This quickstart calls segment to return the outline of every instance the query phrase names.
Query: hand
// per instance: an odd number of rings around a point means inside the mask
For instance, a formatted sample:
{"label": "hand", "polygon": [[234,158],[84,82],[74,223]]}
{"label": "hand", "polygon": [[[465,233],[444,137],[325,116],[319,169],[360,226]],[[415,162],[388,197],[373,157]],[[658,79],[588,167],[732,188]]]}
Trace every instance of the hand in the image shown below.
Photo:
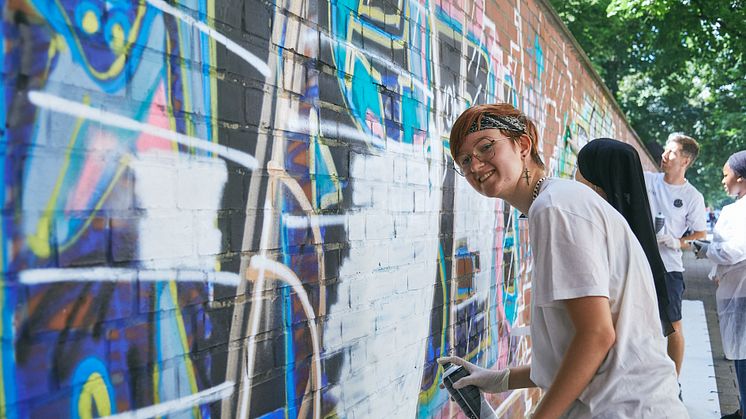
{"label": "hand", "polygon": [[703,259],[707,258],[707,252],[709,247],[709,243],[700,241],[694,241],[693,244],[694,242],[695,255],[697,259]]}
{"label": "hand", "polygon": [[681,248],[681,241],[669,234],[659,233],[656,237],[658,243],[667,247],[674,250],[677,250]]}
{"label": "hand", "polygon": [[459,357],[442,357],[437,359],[437,362],[442,365],[446,363],[450,363],[464,367],[470,374],[470,375],[455,382],[452,387],[459,389],[469,385],[473,385],[488,393],[498,393],[510,390],[508,387],[510,369],[492,370],[479,367]]}

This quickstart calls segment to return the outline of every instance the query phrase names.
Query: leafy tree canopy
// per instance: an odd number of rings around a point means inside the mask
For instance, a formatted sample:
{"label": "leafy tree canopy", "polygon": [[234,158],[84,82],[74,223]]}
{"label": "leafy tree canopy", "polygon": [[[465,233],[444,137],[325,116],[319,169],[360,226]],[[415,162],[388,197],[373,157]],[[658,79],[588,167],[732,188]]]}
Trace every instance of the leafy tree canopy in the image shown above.
{"label": "leafy tree canopy", "polygon": [[746,149],[746,64],[743,59],[746,48],[746,10],[743,0],[549,0],[580,44],[626,114],[631,124],[644,141],[663,144],[669,133],[679,131],[697,137],[701,147],[700,156],[688,173],[688,178],[704,195],[708,205],[719,207],[728,199],[720,183],[723,165],[731,153]]}

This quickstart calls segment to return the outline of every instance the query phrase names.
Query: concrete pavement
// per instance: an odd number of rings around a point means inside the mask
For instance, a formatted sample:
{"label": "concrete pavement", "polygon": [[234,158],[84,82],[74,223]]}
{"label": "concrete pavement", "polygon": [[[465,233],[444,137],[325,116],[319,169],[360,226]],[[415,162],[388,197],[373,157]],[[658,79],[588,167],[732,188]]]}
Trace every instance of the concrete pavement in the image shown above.
{"label": "concrete pavement", "polygon": [[[719,401],[721,414],[733,413],[738,408],[738,391],[734,371],[733,362],[725,359],[722,347],[722,341],[720,336],[715,299],[715,293],[716,285],[707,277],[711,267],[709,260],[697,260],[691,252],[685,252],[684,259],[685,272],[684,277],[686,288],[684,295],[684,300],[690,300],[701,301],[703,304],[711,348],[713,367],[717,389],[717,394]],[[697,339],[696,334],[701,332],[690,331],[684,330],[686,339]],[[704,381],[709,377],[700,377]],[[685,403],[693,402],[685,399]],[[686,368],[687,357],[684,362]]]}

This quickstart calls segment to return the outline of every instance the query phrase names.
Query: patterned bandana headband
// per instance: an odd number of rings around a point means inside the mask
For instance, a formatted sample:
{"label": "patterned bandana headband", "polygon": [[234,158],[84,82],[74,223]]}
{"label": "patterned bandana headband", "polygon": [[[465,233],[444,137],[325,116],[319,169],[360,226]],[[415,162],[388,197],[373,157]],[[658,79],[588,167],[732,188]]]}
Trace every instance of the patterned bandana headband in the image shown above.
{"label": "patterned bandana headband", "polygon": [[525,133],[526,125],[518,117],[512,116],[502,116],[489,113],[485,113],[481,118],[477,118],[469,128],[466,135],[479,131],[489,129],[502,129],[518,133]]}

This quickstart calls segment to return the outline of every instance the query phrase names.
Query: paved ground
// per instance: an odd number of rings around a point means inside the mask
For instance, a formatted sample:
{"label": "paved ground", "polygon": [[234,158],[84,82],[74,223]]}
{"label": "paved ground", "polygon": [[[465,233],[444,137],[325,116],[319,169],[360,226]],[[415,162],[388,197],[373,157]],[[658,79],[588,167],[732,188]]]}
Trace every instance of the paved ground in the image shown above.
{"label": "paved ground", "polygon": [[[738,393],[732,361],[726,360],[723,353],[715,303],[715,284],[709,280],[708,275],[711,265],[707,260],[696,260],[691,252],[685,252],[684,260],[685,270],[684,277],[686,288],[684,295],[684,300],[697,300],[703,303],[711,347],[718,397],[722,414],[731,413],[738,409]],[[685,332],[685,337],[690,334]]]}

